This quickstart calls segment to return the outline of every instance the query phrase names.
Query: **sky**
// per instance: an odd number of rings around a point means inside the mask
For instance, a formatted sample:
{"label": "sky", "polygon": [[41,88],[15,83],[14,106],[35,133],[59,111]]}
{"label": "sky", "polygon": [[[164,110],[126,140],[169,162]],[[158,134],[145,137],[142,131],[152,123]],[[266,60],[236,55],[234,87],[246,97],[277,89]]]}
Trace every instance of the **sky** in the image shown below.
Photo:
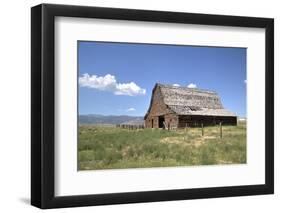
{"label": "sky", "polygon": [[242,117],[246,117],[246,88],[247,84],[246,77],[246,48],[240,48],[210,47],[179,45],[151,44],[119,43],[108,42],[78,41],[78,64],[79,114],[125,115],[140,116],[144,116],[148,109],[151,97],[152,90],[156,83],[180,85],[193,88],[213,90],[217,92],[221,99],[223,106],[227,109]]}

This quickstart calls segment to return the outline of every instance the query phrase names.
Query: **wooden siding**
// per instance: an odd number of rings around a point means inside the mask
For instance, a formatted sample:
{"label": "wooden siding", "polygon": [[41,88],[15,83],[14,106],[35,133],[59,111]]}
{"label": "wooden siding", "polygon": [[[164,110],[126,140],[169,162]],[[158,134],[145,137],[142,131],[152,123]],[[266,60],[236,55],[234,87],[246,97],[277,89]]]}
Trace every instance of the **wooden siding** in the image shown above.
{"label": "wooden siding", "polygon": [[[151,103],[150,108],[145,120],[145,127],[148,128],[158,128],[159,126],[159,116],[163,116],[166,115],[174,113],[166,106],[166,105],[163,100],[163,98],[159,87],[156,87],[154,91],[153,91]],[[165,123],[166,121],[166,116],[165,117]]]}
{"label": "wooden siding", "polygon": [[179,128],[183,128],[187,126],[191,127],[196,126],[201,126],[202,122],[204,126],[216,125],[222,122],[222,125],[237,125],[237,117],[221,116],[197,116],[191,115],[193,116],[186,115],[182,115],[180,116],[179,117],[179,121],[178,126]]}
{"label": "wooden siding", "polygon": [[165,117],[165,121],[166,125],[170,128],[177,128],[178,126],[178,116],[176,114],[172,113],[173,114],[168,114],[163,117]]}

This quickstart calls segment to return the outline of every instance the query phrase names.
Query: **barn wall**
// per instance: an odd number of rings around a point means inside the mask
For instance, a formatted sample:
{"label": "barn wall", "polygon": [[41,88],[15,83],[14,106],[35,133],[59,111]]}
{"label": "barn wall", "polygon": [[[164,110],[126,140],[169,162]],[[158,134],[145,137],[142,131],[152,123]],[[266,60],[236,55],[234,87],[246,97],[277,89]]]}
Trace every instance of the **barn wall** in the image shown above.
{"label": "barn wall", "polygon": [[180,117],[179,115],[178,121],[179,119],[178,126],[179,128],[183,128],[187,126],[189,126],[187,127],[193,126],[191,121],[191,117],[189,116],[181,115]]}
{"label": "barn wall", "polygon": [[[159,126],[158,121],[158,117],[156,116],[148,116],[145,121],[145,127],[148,128],[158,128],[158,124]],[[153,126],[152,124],[153,122]]]}
{"label": "barn wall", "polygon": [[165,123],[171,128],[176,127],[177,129],[178,125],[178,116],[175,114],[168,114],[166,115],[165,116]]}
{"label": "barn wall", "polygon": [[[169,126],[171,128],[176,127],[177,129],[178,125],[178,116],[175,114],[166,114],[168,115],[164,115],[164,120],[167,126]],[[158,128],[159,126],[159,116],[148,116],[146,120],[145,121],[145,127],[148,128],[152,128],[152,121],[153,123],[153,128]]]}
{"label": "barn wall", "polygon": [[217,120],[221,120],[223,125],[237,125],[237,117],[233,116],[234,117],[221,117],[221,119],[219,118],[217,118]]}
{"label": "barn wall", "polygon": [[146,128],[152,128],[152,119],[153,121],[153,128],[158,128],[159,124],[159,116],[170,114],[173,112],[164,104],[162,95],[159,87],[156,87],[153,93],[152,97],[151,106],[148,114],[145,120],[145,124]]}
{"label": "barn wall", "polygon": [[216,125],[222,122],[222,125],[237,125],[237,117],[233,116],[193,116],[181,115],[183,116],[179,116],[179,128],[183,128],[187,126],[201,126],[202,122],[204,126]]}

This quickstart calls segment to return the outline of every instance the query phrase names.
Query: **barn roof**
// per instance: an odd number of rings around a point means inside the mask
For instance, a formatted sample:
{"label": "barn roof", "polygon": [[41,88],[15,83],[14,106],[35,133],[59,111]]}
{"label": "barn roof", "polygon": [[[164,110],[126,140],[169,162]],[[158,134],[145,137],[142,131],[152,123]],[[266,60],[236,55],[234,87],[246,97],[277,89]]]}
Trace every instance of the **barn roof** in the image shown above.
{"label": "barn roof", "polygon": [[177,114],[182,115],[196,115],[217,116],[236,116],[235,114],[225,109],[224,108],[218,95],[215,91],[184,87],[169,85],[156,83],[155,87],[153,91],[154,91],[156,87],[160,87],[161,94],[164,102],[171,110]]}

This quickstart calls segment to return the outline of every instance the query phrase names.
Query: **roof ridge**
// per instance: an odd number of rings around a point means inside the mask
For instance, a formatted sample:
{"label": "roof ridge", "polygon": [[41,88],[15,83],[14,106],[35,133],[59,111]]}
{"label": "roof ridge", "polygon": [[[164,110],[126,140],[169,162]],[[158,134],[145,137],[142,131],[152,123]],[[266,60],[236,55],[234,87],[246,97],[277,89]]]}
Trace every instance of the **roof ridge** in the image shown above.
{"label": "roof ridge", "polygon": [[176,88],[188,90],[192,91],[203,92],[208,93],[217,94],[217,92],[213,90],[206,89],[196,88],[190,88],[186,86],[175,86],[170,84],[156,83],[156,86],[169,88],[173,88],[177,89]]}

